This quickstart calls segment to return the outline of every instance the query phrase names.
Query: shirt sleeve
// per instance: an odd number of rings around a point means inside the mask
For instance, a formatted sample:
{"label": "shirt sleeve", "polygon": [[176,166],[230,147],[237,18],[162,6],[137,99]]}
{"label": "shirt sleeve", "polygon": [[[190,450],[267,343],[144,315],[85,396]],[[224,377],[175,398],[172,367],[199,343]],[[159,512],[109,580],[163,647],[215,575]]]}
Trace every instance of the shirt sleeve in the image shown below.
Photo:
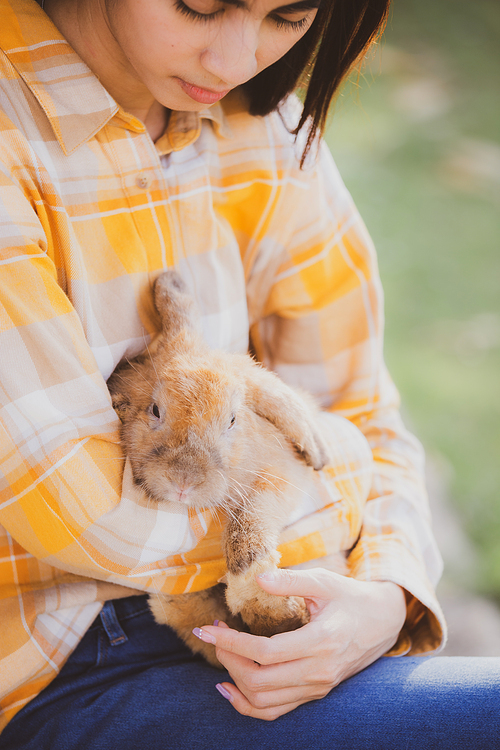
{"label": "shirt sleeve", "polygon": [[[11,562],[15,557],[18,575],[35,588],[44,588],[55,570],[61,570],[61,581],[73,582],[76,575],[143,590],[160,590],[183,571],[182,549],[191,550],[206,533],[198,518],[192,520],[187,508],[169,513],[143,501],[124,462],[119,433],[120,423],[112,407],[106,383],[69,295],[92,293],[92,285],[84,283],[87,270],[82,263],[81,278],[65,278],[61,244],[71,229],[62,217],[60,227],[50,226],[57,211],[45,212],[44,197],[22,185],[23,167],[17,166],[18,180],[4,158],[0,175],[0,521],[14,541],[15,550],[5,558],[5,579],[12,580]],[[169,555],[172,548],[182,553]],[[132,293],[129,304],[136,304]]]}
{"label": "shirt sleeve", "polygon": [[383,297],[374,248],[363,223],[339,175],[327,147],[323,143],[316,165],[301,172],[291,167],[289,192],[276,212],[276,237],[273,248],[274,266],[264,260],[270,249],[264,243],[255,253],[249,284],[253,306],[252,342],[258,358],[290,384],[312,391],[325,410],[348,419],[366,436],[373,455],[373,475],[360,534],[348,557],[349,574],[361,580],[394,581],[407,591],[407,622],[394,652],[415,654],[439,649],[446,639],[446,624],[433,590],[442,572],[442,562],[431,531],[431,521],[424,480],[424,457],[420,443],[405,429],[399,412],[400,398],[383,361]]}

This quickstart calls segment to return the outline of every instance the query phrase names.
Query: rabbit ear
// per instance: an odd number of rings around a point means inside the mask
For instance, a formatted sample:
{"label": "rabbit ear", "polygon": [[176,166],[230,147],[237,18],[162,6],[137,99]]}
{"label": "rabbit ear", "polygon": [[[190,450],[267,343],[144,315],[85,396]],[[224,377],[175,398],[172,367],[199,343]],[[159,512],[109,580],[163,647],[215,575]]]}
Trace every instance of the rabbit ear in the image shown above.
{"label": "rabbit ear", "polygon": [[[136,360],[135,365],[128,361],[119,365],[107,381],[107,386],[111,396],[113,407],[122,421],[135,411],[143,401],[146,405],[149,401],[149,395],[143,381],[147,381],[147,370]],[[140,374],[140,379],[138,383],[137,379]]]}
{"label": "rabbit ear", "polygon": [[160,275],[156,280],[154,286],[154,295],[155,305],[162,321],[162,344],[167,342],[182,332],[198,333],[198,315],[195,304],[189,293],[186,285],[179,274],[173,270],[168,270]]}
{"label": "rabbit ear", "polygon": [[110,377],[107,382],[108,389],[111,395],[112,405],[121,420],[125,417],[130,408],[131,402],[130,398],[126,393],[126,385],[124,388],[123,376],[119,371],[115,371]]}
{"label": "rabbit ear", "polygon": [[125,417],[130,408],[131,404],[129,399],[123,394],[114,393],[112,396],[112,405],[118,416],[122,421]]}
{"label": "rabbit ear", "polygon": [[319,471],[328,462],[328,452],[320,431],[319,419],[315,405],[304,396],[287,385],[276,375],[254,363],[246,378],[246,397],[250,407],[259,415],[274,424],[295,446],[303,456],[307,464]]}

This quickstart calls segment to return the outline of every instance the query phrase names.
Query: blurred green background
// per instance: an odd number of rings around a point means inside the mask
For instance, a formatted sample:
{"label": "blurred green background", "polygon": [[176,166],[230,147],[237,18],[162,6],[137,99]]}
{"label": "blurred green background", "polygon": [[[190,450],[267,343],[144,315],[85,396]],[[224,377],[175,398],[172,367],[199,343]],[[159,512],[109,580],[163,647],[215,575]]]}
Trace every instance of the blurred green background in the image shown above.
{"label": "blurred green background", "polygon": [[500,601],[500,0],[395,0],[385,35],[359,74],[352,77],[337,101],[326,137],[332,153],[377,246],[386,299],[386,360],[402,396],[407,423],[421,439],[433,461],[446,476],[450,496],[477,551],[479,563],[472,586]]}

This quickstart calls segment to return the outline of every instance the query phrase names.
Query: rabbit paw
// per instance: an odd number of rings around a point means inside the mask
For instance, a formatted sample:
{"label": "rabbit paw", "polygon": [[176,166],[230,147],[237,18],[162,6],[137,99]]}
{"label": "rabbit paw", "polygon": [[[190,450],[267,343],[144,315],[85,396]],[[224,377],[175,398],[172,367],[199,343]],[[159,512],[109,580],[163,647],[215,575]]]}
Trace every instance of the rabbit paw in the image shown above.
{"label": "rabbit paw", "polygon": [[326,465],[330,462],[329,452],[326,444],[319,432],[315,428],[305,435],[300,444],[297,441],[296,445],[297,449],[307,464],[312,467],[317,471],[321,470]]}
{"label": "rabbit paw", "polygon": [[268,558],[253,563],[245,572],[236,574],[229,572],[226,577],[226,599],[228,607],[233,614],[238,613],[252,634],[269,636],[299,628],[309,622],[309,614],[303,598],[295,596],[278,596],[267,593],[256,583],[256,576],[260,573],[276,568],[276,552]]}
{"label": "rabbit paw", "polygon": [[286,597],[267,594],[266,598],[260,596],[248,602],[243,608],[240,613],[243,620],[251,632],[256,635],[269,636],[298,629],[309,622],[310,617],[303,598],[295,596]]}

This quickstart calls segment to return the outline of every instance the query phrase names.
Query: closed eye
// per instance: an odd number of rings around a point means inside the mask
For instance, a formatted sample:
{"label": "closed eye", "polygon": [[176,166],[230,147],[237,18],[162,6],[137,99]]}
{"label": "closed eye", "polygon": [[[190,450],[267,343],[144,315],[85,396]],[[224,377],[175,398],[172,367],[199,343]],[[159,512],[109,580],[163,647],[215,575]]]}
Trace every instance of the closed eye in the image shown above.
{"label": "closed eye", "polygon": [[295,21],[288,20],[279,16],[273,16],[273,19],[278,29],[286,29],[294,31],[298,31],[305,27],[309,22],[309,17],[307,16],[299,20]]}
{"label": "closed eye", "polygon": [[228,430],[230,430],[234,427],[236,420],[236,416],[233,414],[231,417],[230,423],[228,427]]}
{"label": "closed eye", "polygon": [[218,8],[212,12],[208,13],[202,13],[193,9],[184,3],[183,0],[176,0],[175,5],[176,9],[183,15],[187,16],[189,18],[201,21],[209,21],[221,15],[224,11],[223,7]]}
{"label": "closed eye", "polygon": [[[281,6],[270,13],[270,17],[280,29],[286,28],[290,30],[299,30],[307,25],[310,19],[308,13],[313,10],[317,10],[321,4],[323,0],[299,0]],[[201,12],[189,6],[182,0],[175,0],[175,6],[178,12],[183,15],[194,20],[205,22],[213,20],[223,14],[225,9],[225,5],[240,7],[245,7],[246,3],[242,0],[221,0],[213,5],[208,5],[214,9],[207,12]],[[283,18],[283,16],[291,15],[305,13],[304,17],[297,19],[291,19]]]}

